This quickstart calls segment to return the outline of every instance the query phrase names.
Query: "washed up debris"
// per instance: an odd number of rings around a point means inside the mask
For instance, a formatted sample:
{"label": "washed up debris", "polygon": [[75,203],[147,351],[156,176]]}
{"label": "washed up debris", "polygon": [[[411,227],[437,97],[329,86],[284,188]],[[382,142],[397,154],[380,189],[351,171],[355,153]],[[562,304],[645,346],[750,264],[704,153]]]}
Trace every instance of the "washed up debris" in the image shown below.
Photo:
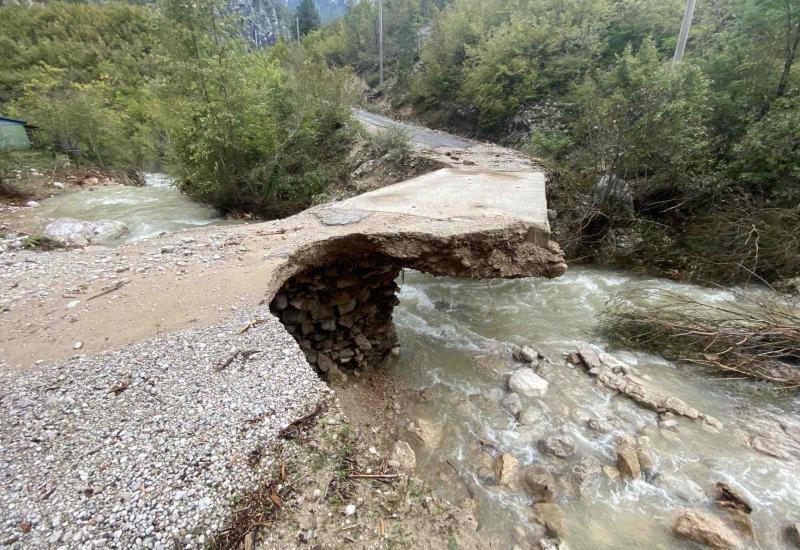
{"label": "washed up debris", "polygon": [[677,397],[666,395],[650,389],[632,378],[629,374],[630,368],[623,363],[607,353],[597,353],[591,348],[587,346],[581,346],[577,352],[589,374],[597,379],[599,383],[606,387],[625,395],[640,405],[660,413],[669,413],[695,420],[703,420],[712,427],[718,430],[722,428],[722,424],[715,418],[702,413]]}
{"label": "washed up debris", "polygon": [[241,350],[237,349],[225,358],[219,362],[217,364],[214,368],[215,371],[220,372],[222,371],[232,364],[237,358],[241,356],[245,362],[252,356],[260,352],[259,350]]}

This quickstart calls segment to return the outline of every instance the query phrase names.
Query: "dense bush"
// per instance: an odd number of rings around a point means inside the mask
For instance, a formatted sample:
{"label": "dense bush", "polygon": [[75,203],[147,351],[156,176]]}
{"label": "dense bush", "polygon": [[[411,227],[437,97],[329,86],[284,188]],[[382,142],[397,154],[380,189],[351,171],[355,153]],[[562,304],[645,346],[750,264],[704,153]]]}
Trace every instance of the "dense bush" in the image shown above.
{"label": "dense bush", "polygon": [[171,101],[169,119],[164,121],[171,141],[171,153],[181,187],[191,195],[227,210],[243,210],[271,217],[293,213],[310,204],[314,197],[341,176],[352,133],[350,109],[354,95],[349,73],[327,69],[322,62],[303,50],[282,43],[268,51],[249,52],[234,27],[218,17],[213,3],[187,5],[179,1],[168,0],[164,10],[170,30],[165,48],[167,78],[161,83],[160,92],[164,101]]}
{"label": "dense bush", "polygon": [[146,83],[153,76],[155,64],[150,44],[155,31],[155,16],[144,8],[119,4],[89,5],[54,2],[44,5],[0,7],[0,46],[5,55],[0,56],[0,111],[20,117],[39,127],[36,139],[42,146],[70,154],[75,162],[110,167],[131,168],[143,166],[153,157],[157,144],[150,132]]}
{"label": "dense bush", "polygon": [[369,142],[378,157],[383,157],[393,162],[399,162],[408,158],[412,151],[411,138],[408,132],[404,129],[400,127],[391,127],[391,128],[379,130],[369,135]]}

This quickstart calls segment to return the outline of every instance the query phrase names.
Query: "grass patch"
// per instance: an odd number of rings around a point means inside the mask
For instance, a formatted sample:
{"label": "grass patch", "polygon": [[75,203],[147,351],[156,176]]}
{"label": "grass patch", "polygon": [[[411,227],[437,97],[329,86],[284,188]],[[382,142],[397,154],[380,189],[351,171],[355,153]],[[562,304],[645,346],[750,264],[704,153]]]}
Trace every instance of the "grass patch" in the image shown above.
{"label": "grass patch", "polygon": [[758,298],[741,294],[736,302],[703,303],[683,294],[666,290],[643,289],[621,293],[612,300],[602,316],[601,329],[605,336],[619,344],[661,354],[677,360],[723,372],[731,378],[748,378],[766,381],[797,390],[800,386],[800,303],[788,297]]}
{"label": "grass patch", "polygon": [[30,235],[25,237],[22,243],[22,248],[29,250],[34,250],[47,251],[65,248],[65,245],[58,241],[42,235]]}

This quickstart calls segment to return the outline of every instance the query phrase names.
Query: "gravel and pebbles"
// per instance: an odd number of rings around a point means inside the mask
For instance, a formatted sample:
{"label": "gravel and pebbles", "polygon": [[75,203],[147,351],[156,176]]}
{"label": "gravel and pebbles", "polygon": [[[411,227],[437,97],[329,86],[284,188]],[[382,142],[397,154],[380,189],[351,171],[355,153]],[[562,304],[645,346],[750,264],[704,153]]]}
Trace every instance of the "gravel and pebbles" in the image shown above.
{"label": "gravel and pebbles", "polygon": [[297,345],[265,307],[240,313],[215,326],[154,337],[117,350],[90,356],[77,356],[64,362],[21,372],[0,372],[0,543],[14,548],[54,547],[81,548],[130,548],[203,547],[224,524],[235,498],[251,490],[272,462],[271,452],[282,428],[310,411],[330,391],[311,369]]}

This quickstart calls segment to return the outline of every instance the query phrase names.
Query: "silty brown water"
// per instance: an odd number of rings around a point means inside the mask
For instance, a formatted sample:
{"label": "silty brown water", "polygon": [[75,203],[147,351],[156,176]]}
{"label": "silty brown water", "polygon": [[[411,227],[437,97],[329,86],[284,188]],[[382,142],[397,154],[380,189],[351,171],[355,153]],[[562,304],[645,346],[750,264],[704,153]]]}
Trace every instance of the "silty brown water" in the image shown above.
{"label": "silty brown water", "polygon": [[[659,427],[657,414],[600,388],[582,367],[570,366],[562,357],[582,344],[592,344],[599,350],[608,347],[597,334],[598,315],[612,293],[634,286],[675,289],[711,303],[737,299],[735,293],[633,276],[622,272],[577,267],[555,280],[536,279],[479,281],[437,278],[414,272],[405,272],[396,319],[403,352],[390,374],[418,393],[403,407],[400,434],[407,421],[423,422],[434,444],[416,444],[419,472],[455,500],[471,495],[478,503],[478,515],[484,534],[509,548],[526,540],[525,534],[537,531],[532,522],[532,501],[524,490],[498,486],[492,478],[491,461],[504,452],[514,456],[521,465],[541,464],[555,475],[561,487],[558,502],[567,514],[564,540],[572,550],[594,549],[691,548],[671,534],[672,517],[681,507],[702,507],[723,517],[713,503],[716,482],[726,481],[741,489],[753,505],[752,519],[757,540],[744,542],[745,547],[790,548],[782,534],[787,525],[800,519],[800,448],[784,431],[799,428],[800,398],[773,392],[749,382],[722,381],[717,375],[672,363],[655,355],[612,349],[613,355],[631,367],[636,378],[660,392],[674,395],[725,424],[719,432],[697,421],[677,417],[673,428]],[[550,383],[547,393],[541,398],[522,398],[523,411],[517,418],[500,404],[508,393],[507,376],[520,365],[510,358],[511,344],[532,346],[551,361],[541,363],[536,371]],[[613,479],[596,469],[615,465],[617,438],[648,436],[655,459],[655,475],[646,480],[628,481]],[[553,434],[568,435],[576,444],[575,454],[564,459],[541,452],[539,440]],[[758,447],[776,443],[786,454],[780,459],[754,450],[754,438],[761,438]],[[575,476],[582,469],[596,472],[577,495]],[[590,418],[611,430],[603,434],[589,427]]]}

